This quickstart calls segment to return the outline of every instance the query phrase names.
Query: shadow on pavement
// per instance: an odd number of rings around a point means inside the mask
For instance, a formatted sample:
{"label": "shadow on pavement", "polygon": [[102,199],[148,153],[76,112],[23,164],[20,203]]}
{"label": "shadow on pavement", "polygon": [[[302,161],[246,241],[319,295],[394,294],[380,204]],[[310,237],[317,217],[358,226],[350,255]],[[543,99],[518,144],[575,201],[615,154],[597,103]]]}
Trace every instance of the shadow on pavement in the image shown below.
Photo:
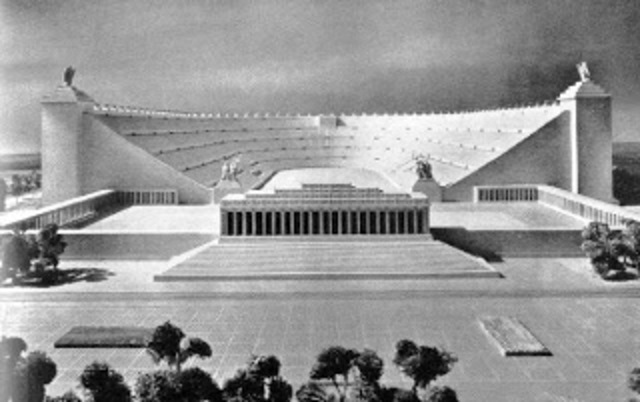
{"label": "shadow on pavement", "polygon": [[49,275],[46,277],[33,277],[14,279],[13,284],[5,285],[3,286],[24,287],[35,287],[46,288],[59,286],[81,282],[99,282],[107,280],[110,276],[115,276],[115,273],[107,269],[99,268],[70,268],[66,269],[58,269],[55,276]]}

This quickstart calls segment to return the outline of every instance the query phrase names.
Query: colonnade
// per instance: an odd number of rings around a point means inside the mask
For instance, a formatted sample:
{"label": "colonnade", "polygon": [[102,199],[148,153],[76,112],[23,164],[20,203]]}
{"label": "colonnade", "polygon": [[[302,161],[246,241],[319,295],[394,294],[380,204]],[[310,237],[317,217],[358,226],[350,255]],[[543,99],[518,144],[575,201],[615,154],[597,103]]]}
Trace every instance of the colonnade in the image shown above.
{"label": "colonnade", "polygon": [[425,234],[429,233],[428,208],[413,208],[409,209],[394,209],[366,210],[359,209],[341,210],[259,210],[252,211],[240,210],[221,210],[221,235],[228,236],[301,236],[324,235],[398,235]]}

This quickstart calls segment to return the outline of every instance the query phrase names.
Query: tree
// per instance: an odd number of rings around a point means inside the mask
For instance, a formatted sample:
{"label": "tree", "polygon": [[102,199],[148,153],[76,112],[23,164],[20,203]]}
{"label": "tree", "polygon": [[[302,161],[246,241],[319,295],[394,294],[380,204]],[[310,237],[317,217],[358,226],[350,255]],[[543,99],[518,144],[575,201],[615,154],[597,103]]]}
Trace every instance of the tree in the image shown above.
{"label": "tree", "polygon": [[279,374],[281,364],[276,356],[271,355],[269,356],[251,356],[245,368],[237,371],[235,376],[225,382],[224,393],[227,401],[231,400],[242,401],[286,402],[290,401],[293,393],[292,387]]}
{"label": "tree", "polygon": [[420,400],[414,392],[407,390],[394,387],[381,389],[380,398],[381,402],[420,402]]}
{"label": "tree", "polygon": [[54,223],[50,223],[40,230],[36,237],[36,241],[38,249],[38,260],[36,263],[41,265],[43,268],[47,266],[53,266],[53,268],[57,268],[59,261],[59,257],[64,251],[67,244],[63,240],[62,235],[58,234],[58,225]]}
{"label": "tree", "polygon": [[181,329],[167,321],[155,329],[151,340],[147,345],[147,350],[156,364],[164,360],[170,368],[174,368],[179,373],[181,370],[182,364],[192,357],[206,358],[212,356],[212,351],[208,343],[199,338],[188,338]]}
{"label": "tree", "polygon": [[45,396],[45,385],[49,384],[55,377],[57,373],[57,366],[44,352],[36,351],[30,353],[26,358],[19,361],[16,365],[12,400],[15,402],[42,402]]}
{"label": "tree", "polygon": [[14,278],[17,272],[28,272],[31,266],[32,250],[27,239],[20,230],[15,230],[5,242],[3,247],[2,270],[3,270],[2,279],[6,277]]}
{"label": "tree", "polygon": [[222,393],[217,383],[212,378],[210,374],[197,367],[192,367],[184,370],[178,375],[178,380],[180,387],[181,400],[185,402],[197,402],[205,400],[211,402],[222,402]]}
{"label": "tree", "polygon": [[371,384],[377,383],[383,374],[384,364],[383,360],[379,357],[375,351],[368,349],[364,349],[354,361],[354,365],[358,370],[360,378],[364,381]]}
{"label": "tree", "polygon": [[629,376],[627,384],[629,389],[630,389],[636,393],[640,394],[640,368],[636,366],[631,372]]}
{"label": "tree", "polygon": [[625,264],[620,260],[633,255],[633,250],[630,245],[619,232],[612,232],[607,224],[598,222],[591,222],[588,226],[583,229],[582,234],[583,241],[581,247],[582,249],[590,259],[595,272],[602,278],[606,278],[611,271],[625,271]]}
{"label": "tree", "polygon": [[256,376],[251,376],[246,369],[239,369],[233,377],[227,379],[224,385],[223,390],[224,399],[228,402],[242,402],[246,401],[255,402],[259,402],[264,400],[264,387],[262,382]]}
{"label": "tree", "polygon": [[131,392],[122,375],[113,369],[105,362],[99,362],[95,361],[85,367],[80,377],[80,383],[85,390],[90,401],[95,402],[126,402],[131,400]]}
{"label": "tree", "polygon": [[316,382],[310,381],[300,387],[296,392],[296,399],[300,402],[329,402],[330,399],[323,387]]}
{"label": "tree", "polygon": [[55,397],[46,397],[45,402],[82,402],[82,400],[71,390],[67,391],[63,395]]}
{"label": "tree", "polygon": [[394,358],[394,362],[400,369],[402,373],[406,375],[414,381],[412,389],[415,394],[418,395],[418,388],[425,390],[429,385],[433,381],[438,377],[446,374],[450,371],[457,360],[455,356],[448,352],[434,347],[424,346],[418,346],[413,342],[409,340],[401,340],[396,345],[396,354]]}
{"label": "tree", "polygon": [[[359,355],[358,351],[351,349],[347,349],[340,346],[333,346],[324,350],[317,356],[316,361],[310,373],[310,378],[314,380],[327,379],[331,380],[339,396],[340,402],[345,401],[349,385],[349,374],[354,365],[354,361]],[[339,387],[338,376],[342,377],[343,387]]]}
{"label": "tree", "polygon": [[169,370],[162,370],[141,374],[136,381],[135,391],[137,398],[140,402],[198,402],[202,401],[217,402],[222,402],[222,394],[217,384],[212,378],[210,374],[197,367],[191,367],[180,372]]}
{"label": "tree", "polygon": [[18,337],[3,337],[0,340],[0,402],[4,402],[8,401],[11,395],[14,382],[15,369],[18,362],[22,357],[22,355],[27,349],[27,345],[25,341]]}
{"label": "tree", "polygon": [[440,387],[433,387],[429,393],[428,402],[458,402],[457,394],[454,390],[446,386]]}
{"label": "tree", "polygon": [[143,402],[175,402],[180,400],[181,396],[181,391],[177,371],[162,370],[142,374],[136,379],[135,392],[138,401]]}
{"label": "tree", "polygon": [[354,367],[357,369],[358,375],[351,393],[351,400],[366,402],[375,402],[381,400],[381,388],[379,384],[379,380],[383,373],[384,364],[383,360],[379,357],[375,351],[368,349],[364,349],[354,361]]}
{"label": "tree", "polygon": [[626,244],[627,249],[623,257],[623,262],[625,265],[635,269],[640,272],[640,266],[639,262],[640,258],[640,222],[632,220],[627,220],[625,223],[625,227],[622,232],[622,236]]}

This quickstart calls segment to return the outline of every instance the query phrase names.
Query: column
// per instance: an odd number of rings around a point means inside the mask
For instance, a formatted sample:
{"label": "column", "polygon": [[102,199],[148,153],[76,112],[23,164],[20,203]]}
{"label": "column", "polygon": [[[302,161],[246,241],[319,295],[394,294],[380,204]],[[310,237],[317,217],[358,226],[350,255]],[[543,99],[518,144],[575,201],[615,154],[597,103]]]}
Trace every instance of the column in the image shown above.
{"label": "column", "polygon": [[220,224],[221,228],[220,229],[221,235],[227,235],[227,216],[228,212],[224,210],[222,210],[220,216]]}
{"label": "column", "polygon": [[417,234],[421,234],[423,230],[419,230],[418,215],[418,211],[417,209],[413,211],[413,218],[414,233]]}
{"label": "column", "polygon": [[324,235],[325,224],[324,219],[324,211],[320,210],[318,213],[318,221],[319,219],[318,225],[319,235]]}
{"label": "column", "polygon": [[280,213],[281,223],[281,235],[286,235],[287,231],[287,224],[286,226],[287,220],[286,222],[287,214],[290,212],[288,211],[284,211]]}
{"label": "column", "polygon": [[390,211],[388,210],[386,210],[384,215],[385,223],[385,232],[386,234],[390,234]]}
{"label": "column", "polygon": [[270,230],[271,235],[276,235],[276,227],[277,223],[276,218],[276,211],[272,211],[271,214],[271,232]]}
{"label": "column", "polygon": [[423,230],[423,233],[429,233],[430,229],[429,228],[429,207],[422,209]]}
{"label": "column", "polygon": [[242,234],[245,236],[249,235],[248,227],[248,223],[247,223],[250,218],[250,213],[248,212],[243,212],[244,216],[243,217],[243,223]]}
{"label": "column", "polygon": [[337,222],[338,231],[337,229],[337,231],[338,235],[342,235],[342,230],[343,226],[342,225],[343,211],[339,210],[337,212],[338,217]]}
{"label": "column", "polygon": [[356,218],[356,234],[360,234],[361,232],[361,215],[359,210],[357,210],[356,212],[355,210]]}
{"label": "column", "polygon": [[352,211],[351,210],[347,210],[346,213],[346,221],[345,219],[346,227],[346,234],[351,234],[351,215]]}
{"label": "column", "polygon": [[257,219],[255,211],[251,211],[250,213],[251,217],[251,235],[255,236],[257,233]]}
{"label": "column", "polygon": [[370,214],[368,210],[365,210],[364,213],[364,234],[368,235],[371,234],[371,229]]}
{"label": "column", "polygon": [[296,234],[295,233],[295,212],[293,211],[288,211],[289,217],[289,229],[290,229],[289,233],[292,235]]}
{"label": "column", "polygon": [[235,221],[236,226],[235,233],[236,235],[240,236],[244,234],[243,229],[243,213],[240,211],[236,212],[235,213]]}
{"label": "column", "polygon": [[228,236],[229,235],[235,235],[234,217],[234,213],[233,211],[229,211],[226,215],[227,219],[227,224],[226,228]]}

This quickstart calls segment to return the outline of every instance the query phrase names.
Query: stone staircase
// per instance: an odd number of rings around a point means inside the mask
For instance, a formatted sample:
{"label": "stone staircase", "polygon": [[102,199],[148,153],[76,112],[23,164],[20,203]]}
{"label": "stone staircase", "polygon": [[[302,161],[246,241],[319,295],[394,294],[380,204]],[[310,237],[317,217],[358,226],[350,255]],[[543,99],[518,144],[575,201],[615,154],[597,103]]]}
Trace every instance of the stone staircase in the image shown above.
{"label": "stone staircase", "polygon": [[175,259],[171,267],[163,273],[154,277],[154,281],[230,281],[263,280],[317,280],[392,279],[465,278],[498,278],[502,275],[483,260],[465,253],[444,243],[436,241],[404,241],[386,242],[339,242],[335,241],[315,242],[293,242],[215,243]]}

